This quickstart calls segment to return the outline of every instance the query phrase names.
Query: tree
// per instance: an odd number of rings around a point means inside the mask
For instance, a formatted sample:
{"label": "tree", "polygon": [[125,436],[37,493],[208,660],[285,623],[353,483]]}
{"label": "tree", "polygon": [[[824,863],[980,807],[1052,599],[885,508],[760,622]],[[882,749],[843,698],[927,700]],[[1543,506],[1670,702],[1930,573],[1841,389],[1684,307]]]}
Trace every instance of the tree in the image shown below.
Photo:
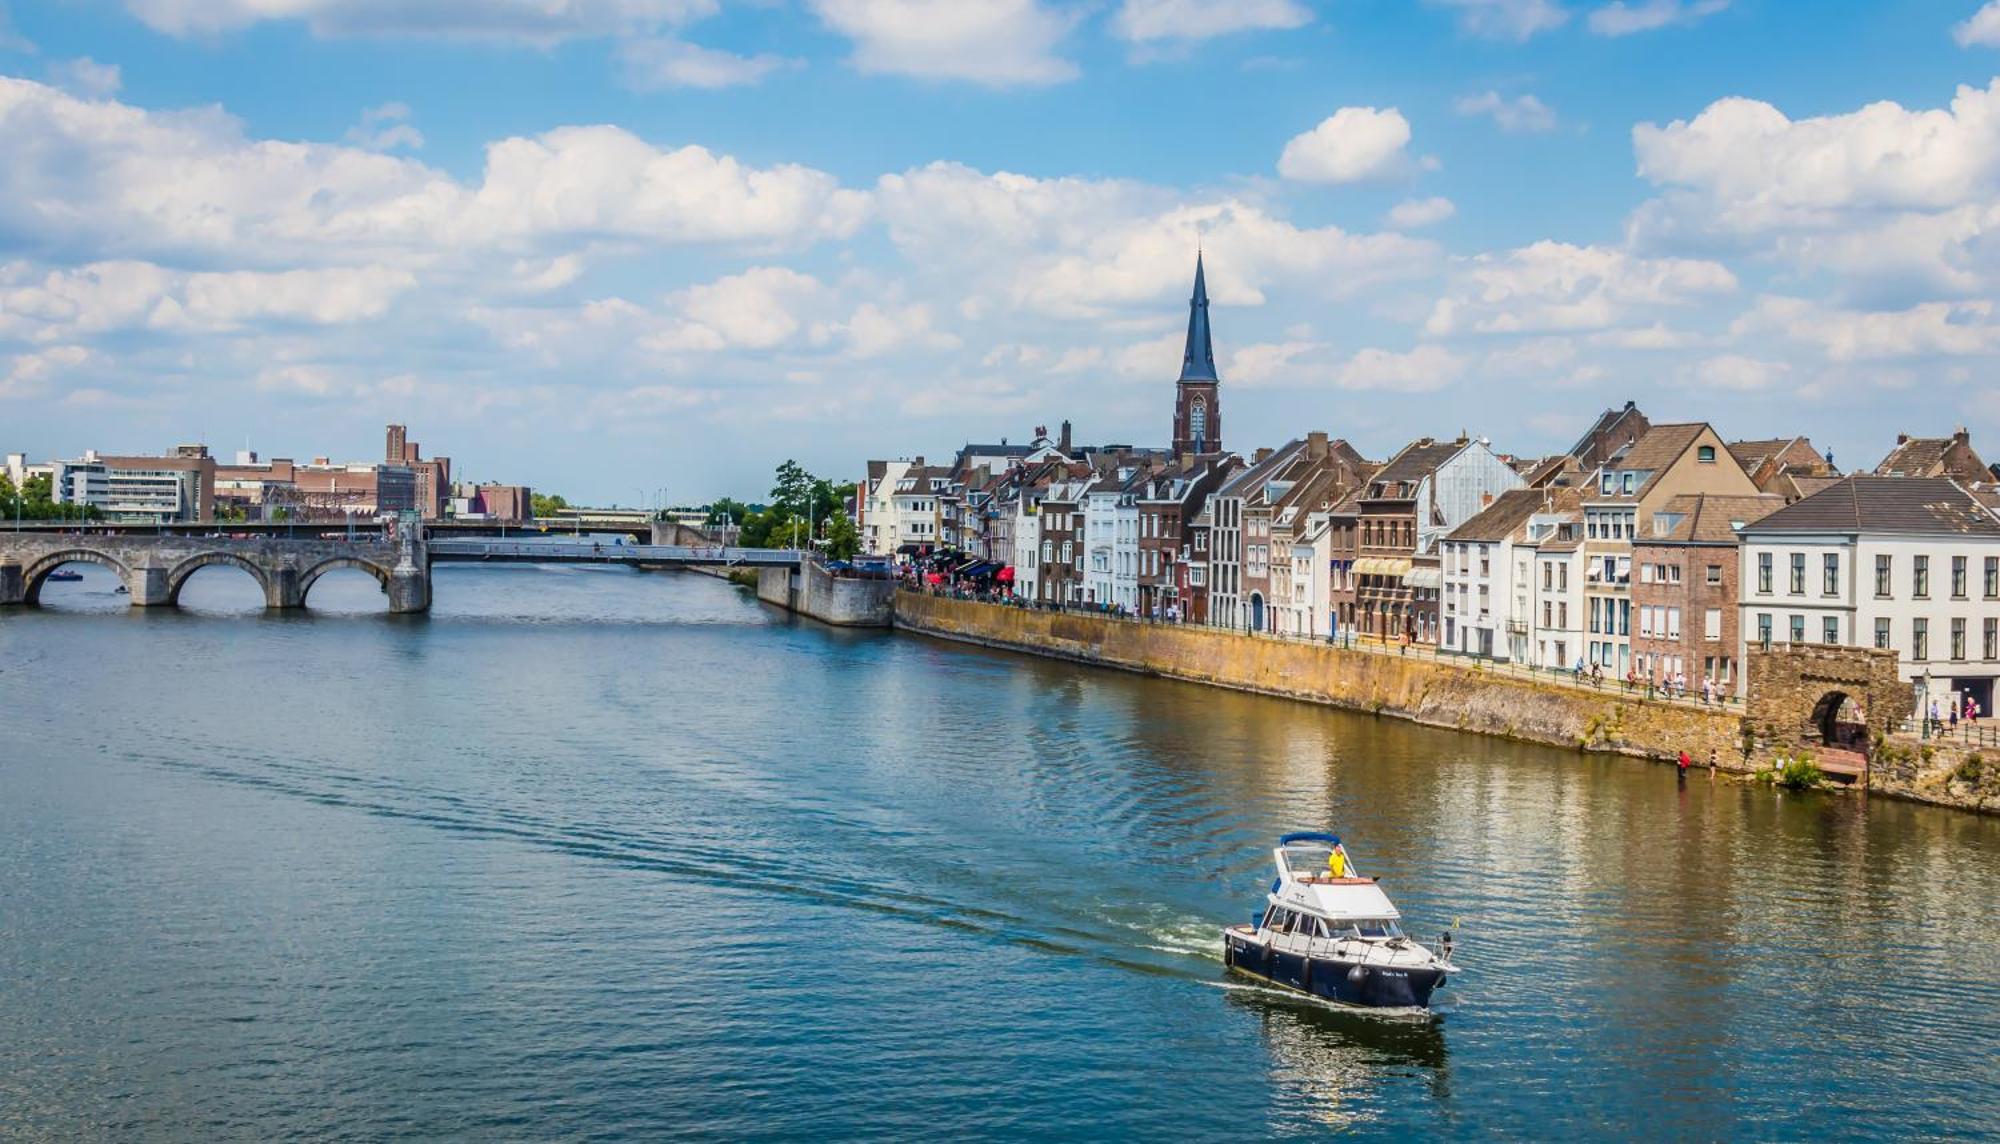
{"label": "tree", "polygon": [[860,536],[853,522],[843,511],[828,518],[823,528],[824,550],[830,559],[850,560],[858,551],[860,546]]}
{"label": "tree", "polygon": [[533,515],[538,518],[555,517],[570,506],[562,495],[531,493],[531,500]]}
{"label": "tree", "polygon": [[809,512],[818,481],[795,461],[788,459],[777,467],[775,482],[771,494],[774,509],[784,509],[789,515],[804,516]]}

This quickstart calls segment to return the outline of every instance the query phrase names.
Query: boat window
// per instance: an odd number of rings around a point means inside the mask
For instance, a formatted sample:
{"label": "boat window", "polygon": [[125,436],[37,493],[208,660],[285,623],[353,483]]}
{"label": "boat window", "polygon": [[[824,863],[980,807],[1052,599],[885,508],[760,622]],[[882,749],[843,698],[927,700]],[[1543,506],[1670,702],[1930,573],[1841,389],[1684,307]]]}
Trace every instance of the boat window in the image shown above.
{"label": "boat window", "polygon": [[1401,929],[1394,919],[1361,919],[1351,923],[1351,929],[1363,938],[1392,938],[1401,936]]}
{"label": "boat window", "polygon": [[1323,919],[1317,918],[1312,919],[1314,936],[1321,938],[1326,938],[1331,936],[1326,922]]}

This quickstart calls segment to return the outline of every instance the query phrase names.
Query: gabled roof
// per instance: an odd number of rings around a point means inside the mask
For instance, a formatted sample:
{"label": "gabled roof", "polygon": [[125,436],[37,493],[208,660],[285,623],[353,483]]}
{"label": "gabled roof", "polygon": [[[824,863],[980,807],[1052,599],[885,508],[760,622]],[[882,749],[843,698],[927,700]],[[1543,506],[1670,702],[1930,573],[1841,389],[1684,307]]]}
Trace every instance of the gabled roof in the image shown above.
{"label": "gabled roof", "polygon": [[1237,497],[1271,479],[1291,464],[1303,451],[1306,444],[1303,439],[1293,439],[1274,451],[1262,461],[1251,464],[1230,478],[1218,492],[1221,497]]}
{"label": "gabled roof", "polygon": [[1642,426],[1646,424],[1645,415],[1637,409],[1636,403],[1628,400],[1622,408],[1607,409],[1568,452],[1569,457],[1583,458],[1603,439],[1612,437],[1624,422],[1630,421]]}
{"label": "gabled roof", "polygon": [[[1961,430],[1955,436],[1939,438],[1899,437],[1898,444],[1873,470],[1877,476],[1927,477],[1955,477],[1972,480],[1980,479],[1976,470],[1985,468],[1984,463],[1971,448],[1968,434]],[[1953,472],[1950,465],[1952,449],[1956,446],[1963,446],[1969,456],[1964,472]]]}
{"label": "gabled roof", "polygon": [[1544,510],[1548,496],[1542,489],[1510,489],[1499,494],[1492,503],[1448,534],[1444,539],[1454,542],[1495,542],[1508,539],[1535,514]]}
{"label": "gabled roof", "polygon": [[1605,461],[1602,469],[1617,472],[1642,472],[1648,474],[1632,493],[1623,492],[1622,485],[1612,494],[1596,493],[1596,499],[1636,500],[1645,497],[1666,471],[1693,446],[1704,433],[1712,431],[1706,423],[1674,423],[1654,426],[1643,435]]}
{"label": "gabled roof", "polygon": [[1745,530],[1761,534],[1787,532],[1810,533],[1879,533],[1909,535],[1933,535],[1945,533],[2000,539],[2000,520],[1957,482],[1944,478],[1906,478],[1858,475],[1842,479],[1824,490],[1768,515]]}
{"label": "gabled roof", "polygon": [[1651,543],[1702,544],[1736,543],[1736,525],[1755,523],[1783,507],[1783,499],[1775,495],[1692,494],[1673,497],[1659,510],[1660,514],[1682,517],[1665,536],[1634,538],[1635,546]]}
{"label": "gabled roof", "polygon": [[1430,474],[1470,444],[1466,442],[1441,443],[1425,438],[1409,444],[1369,478],[1371,484],[1392,484],[1418,481]]}

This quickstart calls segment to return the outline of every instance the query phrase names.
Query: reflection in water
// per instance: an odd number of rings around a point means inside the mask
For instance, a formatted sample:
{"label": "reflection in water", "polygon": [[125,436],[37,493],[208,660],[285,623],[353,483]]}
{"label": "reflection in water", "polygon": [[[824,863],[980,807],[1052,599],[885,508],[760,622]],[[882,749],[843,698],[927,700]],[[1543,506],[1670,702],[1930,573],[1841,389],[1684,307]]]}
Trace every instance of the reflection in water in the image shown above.
{"label": "reflection in water", "polygon": [[1320,1002],[1260,986],[1246,985],[1225,991],[1226,1005],[1252,1018],[1268,1049],[1272,1084],[1294,1095],[1295,1102],[1271,1125],[1273,1132],[1286,1133],[1302,1127],[1286,1119],[1302,1117],[1319,1126],[1347,1130],[1376,1119],[1392,1078],[1421,1077],[1431,1099],[1443,1104],[1450,1098],[1444,1016],[1433,1012],[1364,1011]]}
{"label": "reflection in water", "polygon": [[[0,1136],[795,1136],[1037,1135],[1079,1124],[1109,1136],[1273,1135],[1765,1137],[1963,1136],[2000,1120],[2000,959],[1990,935],[2000,884],[2000,821],[1887,802],[1675,779],[1670,769],[1486,740],[1277,700],[788,619],[716,580],[618,570],[443,567],[431,616],[390,618],[370,577],[328,578],[302,614],[263,613],[249,577],[224,568],[191,579],[180,610],[131,610],[102,569],[50,590],[45,607],[0,615]],[[1219,932],[1262,901],[1277,834],[1334,827],[1423,938],[1450,927],[1460,940],[1441,1020],[1333,1010],[1224,977]]]}

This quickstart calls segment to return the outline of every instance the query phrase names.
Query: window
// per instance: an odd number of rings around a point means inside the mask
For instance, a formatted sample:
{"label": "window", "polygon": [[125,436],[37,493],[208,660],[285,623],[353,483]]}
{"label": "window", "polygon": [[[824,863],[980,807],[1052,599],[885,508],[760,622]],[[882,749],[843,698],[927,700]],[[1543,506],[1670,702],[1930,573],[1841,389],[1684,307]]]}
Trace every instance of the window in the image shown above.
{"label": "window", "polygon": [[1567,602],[1558,602],[1558,626],[1565,629],[1567,628]]}
{"label": "window", "polygon": [[1706,568],[1706,575],[1705,580],[1707,585],[1712,586],[1720,585],[1722,581],[1722,566],[1718,564],[1708,564]]}
{"label": "window", "polygon": [[1924,555],[1913,556],[1913,569],[1912,590],[1914,599],[1926,599],[1929,595],[1929,557]]}
{"label": "window", "polygon": [[1205,402],[1197,398],[1191,405],[1189,421],[1190,436],[1197,444],[1206,442],[1207,414]]}
{"label": "window", "polygon": [[1928,620],[1921,618],[1912,620],[1912,659],[1918,661],[1928,660]]}
{"label": "window", "polygon": [[1616,635],[1630,635],[1631,600],[1617,600],[1619,623]]}
{"label": "window", "polygon": [[1823,620],[1823,644],[1834,645],[1840,643],[1839,628],[1839,620],[1837,616],[1825,616]]}
{"label": "window", "polygon": [[1839,556],[1835,553],[1828,553],[1823,555],[1823,594],[1827,596],[1837,596],[1839,592]]}
{"label": "window", "polygon": [[1041,559],[1044,564],[1049,563],[1053,557],[1053,542],[1049,540],[1044,540],[1041,549]]}
{"label": "window", "polygon": [[1877,618],[1875,622],[1874,645],[1877,649],[1889,650],[1891,641],[1891,621],[1886,618]]}
{"label": "window", "polygon": [[1888,598],[1892,593],[1891,583],[1892,575],[1892,557],[1888,555],[1877,555],[1875,559],[1875,595],[1879,598]]}
{"label": "window", "polygon": [[1668,583],[1677,584],[1681,583],[1681,568],[1678,564],[1663,566],[1667,574]]}
{"label": "window", "polygon": [[1610,495],[1614,494],[1616,478],[1614,473],[1607,471],[1601,475],[1600,490],[1602,495]]}
{"label": "window", "polygon": [[1723,614],[1721,608],[1710,608],[1705,611],[1704,624],[1704,638],[1708,641],[1719,641],[1722,636],[1722,618]]}
{"label": "window", "polygon": [[2000,618],[1987,617],[1983,623],[1983,658],[1989,661],[2000,659]]}
{"label": "window", "polygon": [[1757,577],[1759,594],[1768,594],[1772,593],[1773,571],[1773,558],[1771,553],[1759,553],[1757,557]]}
{"label": "window", "polygon": [[1790,642],[1794,644],[1801,644],[1805,642],[1805,619],[1803,615],[1794,614],[1789,617],[1789,626]]}
{"label": "window", "polygon": [[1553,563],[1544,561],[1542,565],[1542,590],[1546,592],[1552,590],[1553,584]]}
{"label": "window", "polygon": [[1790,557],[1789,593],[1793,595],[1803,595],[1805,591],[1806,557],[1804,553],[1793,553]]}
{"label": "window", "polygon": [[1697,454],[1698,463],[1705,464],[1712,464],[1716,462],[1716,448],[1711,445],[1703,445],[1698,447]]}
{"label": "window", "polygon": [[1681,609],[1677,607],[1670,607],[1666,610],[1666,638],[1677,641],[1681,635]]}
{"label": "window", "polygon": [[1962,617],[1955,617],[1950,620],[1950,637],[1951,659],[1957,661],[1966,659],[1966,620]]}
{"label": "window", "polygon": [[1589,631],[1594,634],[1600,633],[1602,629],[1601,611],[1602,599],[1598,597],[1590,597]]}
{"label": "window", "polygon": [[1622,492],[1628,495],[1634,493],[1636,486],[1636,474],[1629,472],[1622,474]]}
{"label": "window", "polygon": [[1953,556],[1952,561],[1952,570],[1951,574],[1952,596],[1955,600],[1967,598],[1968,588],[1967,564],[1969,560],[1964,556]]}
{"label": "window", "polygon": [[1987,557],[1984,561],[1984,596],[1988,599],[2000,598],[2000,557]]}
{"label": "window", "polygon": [[1772,615],[1768,613],[1758,613],[1757,618],[1757,632],[1759,643],[1766,646],[1770,645],[1772,638]]}

